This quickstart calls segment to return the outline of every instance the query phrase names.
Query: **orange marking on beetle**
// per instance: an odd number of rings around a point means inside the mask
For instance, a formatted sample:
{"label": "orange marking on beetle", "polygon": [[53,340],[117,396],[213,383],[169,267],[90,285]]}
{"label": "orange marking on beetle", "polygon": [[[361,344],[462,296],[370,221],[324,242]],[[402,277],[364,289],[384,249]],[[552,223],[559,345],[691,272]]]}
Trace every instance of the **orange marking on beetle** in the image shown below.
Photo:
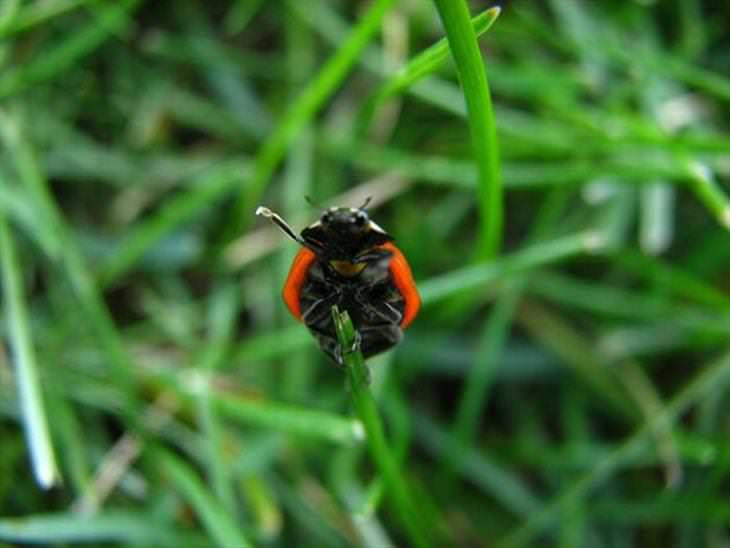
{"label": "orange marking on beetle", "polygon": [[386,243],[380,247],[390,250],[393,254],[389,265],[389,269],[392,276],[393,282],[404,298],[405,306],[403,317],[400,323],[401,329],[406,329],[415,318],[420,308],[420,298],[408,262],[402,253],[396,246],[391,243]]}
{"label": "orange marking on beetle", "polygon": [[307,274],[310,268],[317,258],[316,254],[308,248],[302,248],[295,257],[287,277],[283,290],[283,298],[286,305],[294,317],[302,322],[300,302],[300,297],[301,289],[306,280]]}

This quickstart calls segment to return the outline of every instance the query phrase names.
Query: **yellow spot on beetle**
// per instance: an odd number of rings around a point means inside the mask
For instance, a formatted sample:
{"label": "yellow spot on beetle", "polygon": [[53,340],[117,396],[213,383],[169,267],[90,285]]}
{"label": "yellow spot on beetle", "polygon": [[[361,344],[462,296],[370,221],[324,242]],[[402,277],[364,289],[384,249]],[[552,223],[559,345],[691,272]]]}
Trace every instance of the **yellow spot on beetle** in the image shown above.
{"label": "yellow spot on beetle", "polygon": [[330,261],[330,265],[340,274],[346,277],[353,277],[363,271],[366,266],[366,263],[354,263],[347,261]]}

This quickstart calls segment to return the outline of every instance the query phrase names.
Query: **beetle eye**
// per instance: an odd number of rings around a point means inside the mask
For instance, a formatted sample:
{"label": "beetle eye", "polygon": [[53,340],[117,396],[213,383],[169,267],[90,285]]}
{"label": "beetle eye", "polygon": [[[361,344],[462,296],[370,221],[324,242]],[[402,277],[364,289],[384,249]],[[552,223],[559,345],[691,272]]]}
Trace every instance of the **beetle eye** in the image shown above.
{"label": "beetle eye", "polygon": [[356,225],[360,226],[364,225],[366,221],[366,216],[361,213],[357,213],[354,221]]}
{"label": "beetle eye", "polygon": [[321,222],[324,224],[328,224],[332,221],[332,217],[329,213],[325,213],[321,218]]}

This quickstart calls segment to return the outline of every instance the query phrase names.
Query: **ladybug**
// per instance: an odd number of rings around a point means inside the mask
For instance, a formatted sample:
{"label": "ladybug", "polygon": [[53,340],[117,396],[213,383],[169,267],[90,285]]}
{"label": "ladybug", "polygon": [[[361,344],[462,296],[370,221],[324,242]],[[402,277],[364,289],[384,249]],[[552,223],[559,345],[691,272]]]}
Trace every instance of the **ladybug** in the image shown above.
{"label": "ladybug", "polygon": [[298,235],[279,215],[264,207],[259,207],[255,213],[268,218],[303,247],[294,258],[283,289],[284,302],[293,316],[304,323],[316,339],[324,353],[341,365],[343,350],[339,345],[331,313],[333,305],[348,312],[358,335],[354,348],[345,351],[360,349],[366,359],[394,347],[403,338],[403,332],[415,318],[420,308],[420,300],[409,265],[401,251],[393,243],[393,238],[369,218],[366,209],[369,199],[360,208],[334,207],[325,210],[317,221],[307,227]]}

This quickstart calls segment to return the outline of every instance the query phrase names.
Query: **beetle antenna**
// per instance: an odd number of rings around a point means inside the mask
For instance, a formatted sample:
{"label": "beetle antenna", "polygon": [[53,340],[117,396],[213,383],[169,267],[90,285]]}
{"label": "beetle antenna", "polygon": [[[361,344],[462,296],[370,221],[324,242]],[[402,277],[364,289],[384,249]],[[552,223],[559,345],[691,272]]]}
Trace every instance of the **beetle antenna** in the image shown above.
{"label": "beetle antenna", "polygon": [[363,210],[369,205],[372,200],[372,196],[367,196],[362,206],[359,207],[359,209]]}
{"label": "beetle antenna", "polygon": [[304,247],[310,247],[291,227],[282,217],[268,208],[263,206],[259,206],[254,213],[258,216],[262,216],[269,219],[273,222],[285,233],[291,238]]}

